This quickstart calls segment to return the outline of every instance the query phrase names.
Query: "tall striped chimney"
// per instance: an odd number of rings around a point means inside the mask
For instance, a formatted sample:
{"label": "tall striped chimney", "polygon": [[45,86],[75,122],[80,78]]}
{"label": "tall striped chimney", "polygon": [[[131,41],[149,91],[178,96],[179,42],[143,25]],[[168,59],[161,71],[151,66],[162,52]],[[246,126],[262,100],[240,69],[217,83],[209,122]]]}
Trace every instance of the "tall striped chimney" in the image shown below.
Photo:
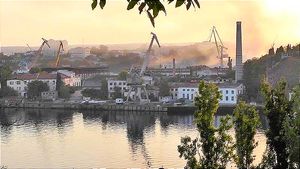
{"label": "tall striped chimney", "polygon": [[235,81],[237,82],[241,81],[243,77],[243,70],[242,53],[242,33],[241,22],[239,21],[237,22],[236,23],[236,64]]}

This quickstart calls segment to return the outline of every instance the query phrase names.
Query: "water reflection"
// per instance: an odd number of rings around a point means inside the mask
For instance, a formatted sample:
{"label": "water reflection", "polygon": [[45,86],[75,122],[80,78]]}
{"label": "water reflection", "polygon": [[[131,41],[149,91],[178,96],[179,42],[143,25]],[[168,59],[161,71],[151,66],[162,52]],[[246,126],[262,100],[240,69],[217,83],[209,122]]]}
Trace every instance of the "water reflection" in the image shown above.
{"label": "water reflection", "polygon": [[[0,111],[0,118],[2,143],[5,155],[3,162],[12,167],[51,167],[57,168],[68,167],[138,167],[160,167],[163,165],[166,167],[183,167],[184,161],[178,158],[176,147],[179,143],[180,137],[186,135],[190,135],[195,136],[196,132],[194,124],[193,113],[169,113],[125,112],[105,112],[83,111],[79,113],[71,111],[51,110],[40,110],[6,109]],[[25,145],[35,147],[27,151],[33,157],[24,156],[20,156],[25,159],[16,162],[13,158],[20,155],[15,152],[21,141],[27,142]],[[220,118],[228,113],[218,113],[215,119],[215,125],[218,126],[220,122]],[[48,163],[38,162],[47,160],[51,159]],[[264,126],[267,124],[263,121]],[[28,163],[28,166],[23,165]],[[115,149],[118,151],[111,151]],[[119,148],[115,147],[122,146]],[[85,158],[85,160],[80,159]]]}

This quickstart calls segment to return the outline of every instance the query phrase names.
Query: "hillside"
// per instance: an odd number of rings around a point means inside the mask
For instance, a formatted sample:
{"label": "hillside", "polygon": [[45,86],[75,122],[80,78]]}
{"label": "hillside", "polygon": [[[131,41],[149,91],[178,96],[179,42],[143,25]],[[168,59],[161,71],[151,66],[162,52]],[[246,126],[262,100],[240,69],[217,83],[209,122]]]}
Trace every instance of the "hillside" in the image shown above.
{"label": "hillside", "polygon": [[277,64],[271,69],[268,72],[268,79],[270,83],[274,85],[277,82],[282,78],[288,81],[288,87],[291,88],[298,84],[300,79],[300,57],[290,57],[284,59]]}

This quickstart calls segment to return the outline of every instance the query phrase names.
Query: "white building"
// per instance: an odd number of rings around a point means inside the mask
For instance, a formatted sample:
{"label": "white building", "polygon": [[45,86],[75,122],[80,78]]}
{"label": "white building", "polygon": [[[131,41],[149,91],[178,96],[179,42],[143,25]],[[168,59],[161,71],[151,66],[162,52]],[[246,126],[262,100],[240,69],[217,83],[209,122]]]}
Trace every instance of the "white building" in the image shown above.
{"label": "white building", "polygon": [[69,51],[70,57],[73,58],[81,58],[81,59],[85,58],[90,55],[90,50],[89,48],[81,47],[77,47],[75,48],[71,48]]}
{"label": "white building", "polygon": [[55,91],[56,89],[56,81],[57,75],[55,74],[51,74],[44,72],[40,72],[42,73],[30,74],[18,74],[14,75],[11,79],[7,80],[7,86],[12,88],[18,92],[22,97],[26,97],[27,95],[28,84],[33,81],[41,81],[48,84],[49,88],[49,91]]}
{"label": "white building", "polygon": [[[237,104],[238,96],[243,93],[244,89],[244,86],[241,84],[227,84],[223,83],[221,84],[217,84],[222,95],[222,97],[219,101],[219,104],[227,105],[225,104],[232,105]],[[193,101],[198,94],[198,83],[177,83],[172,85],[171,84],[170,92],[173,99],[179,99],[184,98]]]}
{"label": "white building", "polygon": [[59,73],[61,76],[62,81],[63,81],[66,86],[81,86],[81,79],[80,77],[75,75],[75,72],[70,71],[66,70],[58,70],[57,73]]}
{"label": "white building", "polygon": [[107,81],[108,85],[108,97],[111,98],[113,93],[116,91],[114,89],[117,87],[121,89],[122,96],[123,94],[124,96],[124,92],[127,90],[128,90],[127,82],[124,80],[118,80],[110,79]]}

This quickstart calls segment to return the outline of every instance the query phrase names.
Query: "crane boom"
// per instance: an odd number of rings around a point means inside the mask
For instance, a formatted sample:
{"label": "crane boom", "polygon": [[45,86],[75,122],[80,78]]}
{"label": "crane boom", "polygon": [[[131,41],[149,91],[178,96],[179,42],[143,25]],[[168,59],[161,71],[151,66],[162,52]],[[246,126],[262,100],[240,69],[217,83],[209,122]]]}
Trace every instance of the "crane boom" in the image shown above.
{"label": "crane boom", "polygon": [[139,75],[142,76],[145,71],[145,70],[149,63],[150,58],[150,54],[154,41],[155,40],[159,47],[161,47],[158,39],[156,34],[152,32],[151,31],[152,38],[150,44],[146,53],[142,67]]}
{"label": "crane boom", "polygon": [[61,40],[60,43],[57,53],[56,58],[55,67],[59,67],[58,66],[60,59],[60,54],[61,50],[64,51],[63,44]]}
{"label": "crane boom", "polygon": [[210,42],[212,41],[212,37],[214,37],[214,43],[215,43],[218,55],[217,58],[221,59],[220,60],[220,67],[222,68],[224,67],[224,63],[223,59],[228,57],[228,55],[226,54],[224,54],[224,49],[228,50],[226,49],[229,49],[225,47],[222,40],[221,39],[217,30],[215,26],[213,26],[209,41]]}

